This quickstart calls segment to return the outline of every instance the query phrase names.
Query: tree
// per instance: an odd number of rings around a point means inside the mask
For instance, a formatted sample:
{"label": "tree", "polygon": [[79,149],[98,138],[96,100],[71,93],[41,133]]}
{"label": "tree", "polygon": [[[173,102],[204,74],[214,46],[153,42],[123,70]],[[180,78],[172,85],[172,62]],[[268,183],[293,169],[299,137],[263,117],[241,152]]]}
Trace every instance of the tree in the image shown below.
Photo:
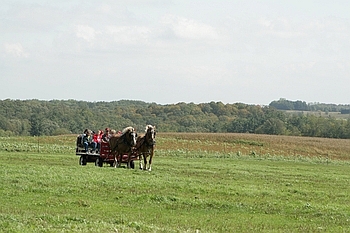
{"label": "tree", "polygon": [[[141,101],[90,102],[71,100],[55,100],[51,101],[29,100],[0,100],[0,134],[17,135],[56,135],[64,133],[80,133],[86,128],[96,130],[108,127],[113,129],[120,130],[128,126],[133,126],[142,132],[146,124],[158,125],[156,130],[166,132],[226,132],[278,134],[308,136],[343,138],[350,138],[350,118],[346,120],[335,119],[330,113],[327,118],[323,115],[317,116],[311,114],[295,113],[291,114],[280,111],[272,106],[266,106],[250,105],[242,103],[226,104],[215,102],[197,104],[191,103],[187,104],[183,102],[177,104],[161,105],[154,103],[149,104]],[[309,110],[313,105],[315,110],[327,109],[331,110],[338,109],[350,109],[350,105],[330,105],[315,103],[308,106]],[[280,98],[279,103],[292,104],[293,108],[303,109],[306,103],[302,101],[288,101]]]}
{"label": "tree", "polygon": [[266,120],[258,129],[257,127],[256,133],[263,134],[280,135],[284,135],[286,131],[286,126],[285,128],[284,122],[279,119],[273,118]]}
{"label": "tree", "polygon": [[30,118],[30,123],[31,127],[30,130],[30,134],[34,136],[39,136],[43,135],[43,130],[42,123],[44,119],[41,115],[36,114],[32,114]]}

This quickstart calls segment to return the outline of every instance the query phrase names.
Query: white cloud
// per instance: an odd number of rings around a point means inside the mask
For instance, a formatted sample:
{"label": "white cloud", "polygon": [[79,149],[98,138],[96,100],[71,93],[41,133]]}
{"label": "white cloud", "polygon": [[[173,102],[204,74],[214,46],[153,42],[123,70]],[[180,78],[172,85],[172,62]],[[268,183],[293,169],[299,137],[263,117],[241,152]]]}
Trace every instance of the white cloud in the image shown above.
{"label": "white cloud", "polygon": [[120,26],[110,25],[105,27],[103,36],[110,37],[113,39],[114,43],[121,44],[140,44],[146,43],[152,32],[150,28],[142,26]]}
{"label": "white cloud", "polygon": [[76,28],[76,36],[85,40],[90,43],[93,43],[95,39],[97,34],[99,34],[100,33],[93,28],[87,25],[77,25]]}
{"label": "white cloud", "polygon": [[4,44],[5,52],[6,54],[15,57],[28,57],[28,55],[24,50],[21,44],[19,43],[6,43]]}
{"label": "white cloud", "polygon": [[283,39],[296,38],[304,36],[305,34],[304,30],[302,30],[302,28],[297,26],[296,23],[286,18],[269,19],[267,18],[259,18],[257,22],[262,28],[262,33],[266,34],[267,35],[271,35]]}
{"label": "white cloud", "polygon": [[177,37],[182,39],[201,40],[213,40],[218,39],[219,36],[215,29],[211,26],[194,20],[192,19],[188,19],[183,17],[171,15],[167,15],[162,20],[163,24],[169,26],[170,28]]}
{"label": "white cloud", "polygon": [[102,14],[109,14],[113,13],[113,10],[111,6],[107,4],[102,4],[97,7],[97,12],[101,13]]}
{"label": "white cloud", "polygon": [[263,27],[270,28],[272,25],[272,21],[266,18],[261,18],[259,19],[258,20],[258,24],[262,25]]}

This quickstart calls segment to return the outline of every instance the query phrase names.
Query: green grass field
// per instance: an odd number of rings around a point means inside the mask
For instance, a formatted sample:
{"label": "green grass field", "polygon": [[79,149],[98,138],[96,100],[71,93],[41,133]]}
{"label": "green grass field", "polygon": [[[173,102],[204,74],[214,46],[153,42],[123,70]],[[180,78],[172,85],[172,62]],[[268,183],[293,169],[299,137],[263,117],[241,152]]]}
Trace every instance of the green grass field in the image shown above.
{"label": "green grass field", "polygon": [[[157,147],[152,172],[122,168],[112,168],[106,165],[100,168],[91,163],[86,166],[79,166],[74,146],[75,136],[32,138],[1,138],[0,160],[2,164],[0,171],[0,232],[350,232],[350,207],[348,203],[350,199],[350,167],[343,150],[341,159],[326,159],[313,156],[306,157],[279,155],[271,152],[278,151],[264,136],[254,139],[241,135],[241,139],[223,140],[214,134],[206,141],[198,139],[203,135],[193,134],[181,139],[178,134],[162,136],[159,132],[157,136]],[[237,148],[245,147],[249,151],[263,151],[265,154],[253,153],[238,153]],[[191,149],[183,149],[184,144],[191,145]],[[256,146],[264,147],[264,150],[255,150]],[[224,143],[226,149],[221,149],[220,143]],[[328,148],[328,154],[337,154]],[[296,138],[290,137],[291,141],[295,143]],[[284,138],[286,145],[291,142]],[[312,138],[312,146],[317,147]],[[345,142],[341,140],[339,145]]]}

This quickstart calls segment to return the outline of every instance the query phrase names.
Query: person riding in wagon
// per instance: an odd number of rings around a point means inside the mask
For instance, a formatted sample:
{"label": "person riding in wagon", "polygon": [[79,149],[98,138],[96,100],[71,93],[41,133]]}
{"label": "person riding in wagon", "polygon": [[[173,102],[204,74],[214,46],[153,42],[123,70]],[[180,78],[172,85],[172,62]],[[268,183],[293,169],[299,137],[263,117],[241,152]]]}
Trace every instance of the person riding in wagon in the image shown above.
{"label": "person riding in wagon", "polygon": [[85,129],[83,135],[83,140],[82,138],[83,143],[86,153],[90,152],[89,151],[89,147],[92,148],[92,153],[95,153],[96,152],[97,144],[98,143],[94,142],[92,137],[91,132],[89,129]]}

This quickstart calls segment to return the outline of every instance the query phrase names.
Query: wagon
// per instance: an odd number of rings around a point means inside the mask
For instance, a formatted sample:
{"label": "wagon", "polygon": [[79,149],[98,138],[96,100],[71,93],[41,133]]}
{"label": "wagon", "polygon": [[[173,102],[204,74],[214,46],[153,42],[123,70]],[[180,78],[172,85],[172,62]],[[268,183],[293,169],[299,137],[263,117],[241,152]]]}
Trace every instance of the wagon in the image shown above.
{"label": "wagon", "polygon": [[[112,167],[113,166],[115,166],[115,158],[114,160],[115,152],[111,154],[111,150],[108,142],[101,142],[100,146],[100,150],[96,153],[92,153],[91,151],[86,151],[80,140],[78,135],[76,147],[76,155],[79,156],[79,164],[83,166],[90,162],[95,163],[95,167],[96,166],[102,167],[104,163],[108,164]],[[133,150],[131,157],[130,165],[133,170],[135,166],[134,161],[134,160],[138,160],[138,156],[136,152],[134,151]],[[127,163],[128,156],[129,155],[125,154],[122,157],[122,163]]]}

